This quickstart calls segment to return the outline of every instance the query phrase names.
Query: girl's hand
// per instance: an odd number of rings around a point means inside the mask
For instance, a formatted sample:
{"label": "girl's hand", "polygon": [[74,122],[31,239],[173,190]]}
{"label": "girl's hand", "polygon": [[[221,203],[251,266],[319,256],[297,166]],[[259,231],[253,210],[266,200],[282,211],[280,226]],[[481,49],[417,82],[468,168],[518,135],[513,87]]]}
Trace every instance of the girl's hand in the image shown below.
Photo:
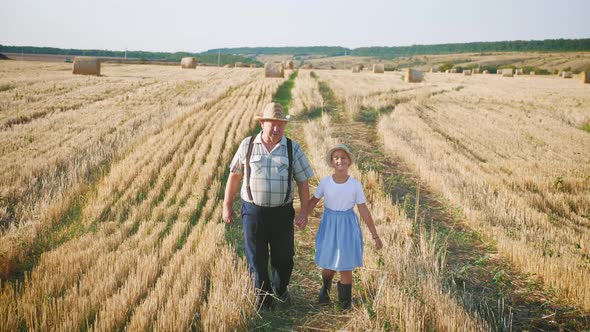
{"label": "girl's hand", "polygon": [[381,239],[379,237],[375,237],[377,238],[374,238],[377,251],[378,250],[380,250],[383,246]]}

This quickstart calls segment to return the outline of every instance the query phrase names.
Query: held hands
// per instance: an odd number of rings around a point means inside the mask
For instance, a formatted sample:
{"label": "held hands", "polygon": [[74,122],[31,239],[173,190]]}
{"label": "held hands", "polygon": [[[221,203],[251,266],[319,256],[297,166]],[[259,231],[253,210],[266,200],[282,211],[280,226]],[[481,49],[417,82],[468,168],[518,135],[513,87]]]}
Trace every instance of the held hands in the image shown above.
{"label": "held hands", "polygon": [[295,219],[295,225],[300,229],[305,229],[306,226],[308,222],[308,215],[305,213],[300,213]]}
{"label": "held hands", "polygon": [[224,205],[222,214],[222,218],[226,223],[230,224],[234,221],[233,220],[236,215],[232,208],[233,207],[228,207]]}

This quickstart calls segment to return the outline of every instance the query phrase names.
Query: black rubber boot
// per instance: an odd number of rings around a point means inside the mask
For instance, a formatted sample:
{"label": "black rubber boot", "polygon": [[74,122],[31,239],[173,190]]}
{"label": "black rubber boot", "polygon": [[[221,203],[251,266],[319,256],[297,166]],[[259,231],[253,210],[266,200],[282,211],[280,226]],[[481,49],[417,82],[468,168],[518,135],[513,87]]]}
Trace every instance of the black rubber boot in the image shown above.
{"label": "black rubber boot", "polygon": [[319,292],[318,303],[321,304],[326,304],[330,303],[329,292],[331,288],[332,280],[333,279],[323,279],[323,285]]}
{"label": "black rubber boot", "polygon": [[338,283],[338,299],[340,304],[340,308],[345,310],[351,308],[351,300],[352,284],[343,284],[339,282]]}

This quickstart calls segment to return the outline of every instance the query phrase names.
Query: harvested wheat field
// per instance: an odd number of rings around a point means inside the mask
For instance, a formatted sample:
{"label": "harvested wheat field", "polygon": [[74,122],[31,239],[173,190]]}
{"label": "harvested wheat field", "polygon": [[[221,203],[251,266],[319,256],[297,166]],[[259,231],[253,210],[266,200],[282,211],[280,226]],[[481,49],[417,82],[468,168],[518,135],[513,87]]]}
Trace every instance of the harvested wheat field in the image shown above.
{"label": "harvested wheat field", "polygon": [[[333,306],[321,307],[316,304],[321,278],[313,262],[314,238],[321,210],[317,208],[306,231],[296,231],[296,264],[291,283],[291,301],[270,312],[258,311],[242,249],[240,221],[228,226],[221,222],[221,204],[229,163],[240,141],[255,130],[254,116],[270,101],[286,78],[265,78],[264,68],[249,70],[202,67],[185,71],[175,66],[102,64],[100,76],[72,75],[69,64],[56,63],[1,61],[0,74],[0,331],[93,330],[163,331],[178,330],[231,331],[236,330],[337,330],[472,331],[537,329],[590,329],[590,283],[586,277],[590,271],[590,132],[590,86],[573,80],[537,76],[453,75],[426,72],[421,83],[405,83],[401,72],[386,73],[299,70],[291,93],[289,135],[302,145],[316,174],[310,190],[331,170],[324,163],[324,153],[336,143],[348,143],[359,160],[351,174],[362,182],[384,249],[376,251],[365,226],[365,266],[354,272],[353,310],[344,312]],[[454,234],[477,234],[478,276],[495,268],[493,277],[476,279],[485,289],[499,290],[494,293],[467,292],[453,265],[473,258],[453,247]],[[418,178],[418,187],[403,182],[405,201],[391,191],[392,178]],[[448,224],[461,225],[462,233],[442,231]]]}

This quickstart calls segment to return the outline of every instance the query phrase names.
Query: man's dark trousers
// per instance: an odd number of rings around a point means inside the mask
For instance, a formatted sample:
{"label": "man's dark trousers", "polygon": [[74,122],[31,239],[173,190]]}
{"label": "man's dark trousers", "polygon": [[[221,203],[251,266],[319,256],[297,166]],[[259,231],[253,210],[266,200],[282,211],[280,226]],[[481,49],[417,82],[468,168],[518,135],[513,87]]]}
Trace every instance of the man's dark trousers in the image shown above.
{"label": "man's dark trousers", "polygon": [[287,288],[293,268],[294,244],[294,210],[292,202],[279,207],[261,207],[243,200],[242,209],[242,217],[244,229],[245,249],[250,271],[254,278],[255,287],[267,293],[272,293],[268,271],[269,246],[270,248],[271,268],[273,276],[273,289],[278,296],[283,295]]}

